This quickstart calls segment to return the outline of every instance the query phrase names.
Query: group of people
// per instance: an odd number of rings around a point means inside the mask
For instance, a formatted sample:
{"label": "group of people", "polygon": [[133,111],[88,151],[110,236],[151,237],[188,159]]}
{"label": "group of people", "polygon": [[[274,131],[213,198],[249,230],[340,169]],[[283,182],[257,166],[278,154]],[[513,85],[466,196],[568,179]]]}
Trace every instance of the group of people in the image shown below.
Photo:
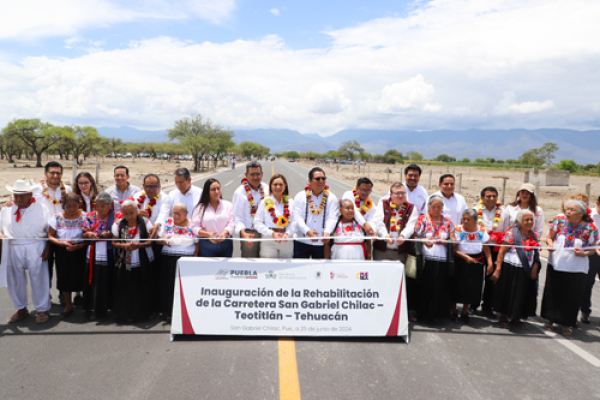
{"label": "group of people", "polygon": [[[0,237],[12,238],[2,247],[2,261],[7,272],[8,292],[17,311],[7,321],[13,323],[28,316],[26,268],[29,272],[37,323],[48,321],[50,306],[50,284],[55,263],[58,289],[65,307],[60,317],[69,318],[78,304],[90,320],[103,316],[110,309],[118,319],[153,318],[158,312],[170,321],[177,261],[181,256],[232,257],[234,234],[239,236],[242,257],[399,261],[412,268],[407,277],[408,305],[414,321],[449,318],[469,323],[469,308],[496,312],[502,326],[519,325],[536,311],[540,268],[539,247],[544,228],[544,217],[531,184],[523,184],[511,205],[498,204],[498,192],[493,186],[482,189],[479,203],[472,208],[455,189],[455,177],[447,173],[439,178],[439,191],[430,195],[419,183],[422,169],[413,163],[404,170],[404,182],[395,182],[376,205],[370,197],[374,183],[368,178],[360,178],[353,189],[344,193],[339,201],[326,184],[326,174],[319,166],[309,170],[307,186],[292,198],[285,175],[275,174],[265,184],[261,164],[255,161],[247,163],[245,176],[230,202],[222,199],[221,182],[209,177],[201,188],[192,185],[190,173],[185,167],[175,170],[175,189],[168,194],[161,192],[160,178],[154,174],[144,176],[142,189],[130,184],[128,167],[119,166],[114,169],[115,185],[100,193],[91,174],[82,171],[70,187],[62,181],[62,165],[53,161],[45,166],[45,178],[36,187],[21,179],[6,188],[14,194],[0,214]],[[541,303],[547,330],[562,324],[564,334],[570,334],[581,308],[581,321],[589,322],[592,287],[599,270],[600,258],[590,246],[597,245],[600,202],[591,211],[583,194],[565,198],[563,212],[552,223],[545,243],[552,249]],[[459,317],[457,304],[464,305]],[[272,240],[253,241],[259,237]]]}

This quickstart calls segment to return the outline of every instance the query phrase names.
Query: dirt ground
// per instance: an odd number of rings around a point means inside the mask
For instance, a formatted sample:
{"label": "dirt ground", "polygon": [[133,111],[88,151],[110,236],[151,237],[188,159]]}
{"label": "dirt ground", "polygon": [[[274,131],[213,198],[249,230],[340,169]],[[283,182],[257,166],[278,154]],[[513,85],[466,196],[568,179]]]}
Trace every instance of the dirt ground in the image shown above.
{"label": "dirt ground", "polygon": [[[475,206],[479,202],[480,190],[487,186],[495,186],[499,192],[499,201],[502,201],[503,195],[502,191],[503,179],[494,177],[505,176],[509,178],[506,184],[505,204],[515,200],[516,193],[523,182],[525,169],[488,170],[471,167],[423,166],[423,170],[420,183],[430,194],[439,190],[437,185],[439,177],[445,173],[462,174],[462,184],[460,189],[458,186],[459,180],[457,176],[457,190],[465,197],[467,204]],[[374,182],[373,192],[379,195],[386,194],[392,182],[402,180],[400,173],[406,165],[398,165],[394,166],[379,164],[372,164],[365,166],[360,166],[360,174],[357,165],[330,165],[326,163],[324,167],[327,175],[350,184],[355,184],[358,177],[367,176]],[[600,194],[600,177],[581,176],[571,175],[569,186],[540,186],[538,197],[539,206],[543,209],[546,222],[546,232],[550,222],[560,213],[562,200],[565,196],[577,193],[586,193],[586,184],[591,184],[591,191],[592,205]],[[301,165],[309,168],[314,166],[314,162],[301,161]],[[392,168],[388,178],[386,170]],[[430,179],[431,170],[431,186],[429,185]]]}
{"label": "dirt ground", "polygon": [[[163,190],[169,190],[174,187],[174,170],[180,167],[192,168],[192,161],[175,162],[163,160],[152,160],[148,158],[120,159],[100,158],[90,158],[78,167],[77,172],[88,171],[96,180],[96,166],[97,162],[101,164],[99,180],[99,191],[114,185],[113,170],[117,165],[126,165],[130,171],[130,182],[141,188],[143,176],[148,173],[155,173],[160,177]],[[14,165],[4,161],[0,161],[0,201],[3,202],[9,198],[10,194],[5,185],[13,185],[16,179],[28,179],[37,184],[44,176],[44,168],[35,168],[35,160],[18,160]],[[72,185],[73,177],[73,162],[61,160],[51,155],[47,160],[45,155],[42,160],[42,164],[54,160],[59,161],[63,166],[63,179],[66,184]],[[193,174],[192,179],[199,177],[203,174]],[[27,165],[32,167],[23,167]]]}

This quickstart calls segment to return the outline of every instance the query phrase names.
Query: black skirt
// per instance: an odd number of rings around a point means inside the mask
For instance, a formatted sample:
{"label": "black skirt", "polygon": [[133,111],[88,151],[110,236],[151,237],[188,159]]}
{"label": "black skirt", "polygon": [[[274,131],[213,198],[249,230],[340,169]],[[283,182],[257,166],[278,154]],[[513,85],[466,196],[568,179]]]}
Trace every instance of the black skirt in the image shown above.
{"label": "black skirt", "polygon": [[175,256],[162,254],[162,265],[161,288],[161,311],[164,317],[171,317],[172,313],[174,293],[174,289],[176,280],[177,262],[182,256]]}
{"label": "black skirt", "polygon": [[[101,262],[95,261],[90,270],[90,263],[86,257],[84,286],[83,293],[83,308],[87,311],[94,311],[96,315],[105,315],[109,308],[112,309],[113,297],[113,280],[114,266],[109,265],[108,262]],[[93,253],[89,255],[95,258]],[[93,276],[90,281],[90,274]]]}
{"label": "black skirt", "polygon": [[554,270],[553,266],[549,264],[546,274],[546,278],[541,311],[541,316],[545,319],[555,323],[567,326],[575,326],[577,321],[577,317],[583,298],[587,275],[583,273],[574,273],[558,271]]}
{"label": "black skirt", "polygon": [[[485,269],[484,265],[479,262],[471,264],[468,263],[460,257],[456,257],[455,262],[455,273],[453,289],[453,302],[464,304],[477,305],[480,303],[482,295],[482,291]],[[476,255],[468,255],[474,258],[479,258],[483,255],[480,253]]]}
{"label": "black skirt", "polygon": [[[150,267],[139,266],[128,270],[124,267],[120,268],[115,268],[114,299],[113,311],[117,319],[134,319],[148,317],[152,314],[153,309],[151,277],[149,271],[143,270]],[[143,248],[139,251],[145,251]]]}
{"label": "black skirt", "polygon": [[493,310],[503,314],[511,320],[517,320],[535,315],[537,304],[537,280],[532,280],[525,272],[523,268],[517,267],[505,262],[502,265],[501,273],[494,289],[494,297]]}
{"label": "black skirt", "polygon": [[68,251],[64,246],[53,245],[55,257],[55,261],[57,272],[57,289],[62,292],[78,292],[83,290],[86,250],[86,246],[76,251]]}
{"label": "black skirt", "polygon": [[434,320],[448,317],[450,312],[450,289],[448,273],[448,262],[435,261],[427,259],[423,268],[418,271],[418,300],[416,308],[417,314],[419,318],[429,319]]}

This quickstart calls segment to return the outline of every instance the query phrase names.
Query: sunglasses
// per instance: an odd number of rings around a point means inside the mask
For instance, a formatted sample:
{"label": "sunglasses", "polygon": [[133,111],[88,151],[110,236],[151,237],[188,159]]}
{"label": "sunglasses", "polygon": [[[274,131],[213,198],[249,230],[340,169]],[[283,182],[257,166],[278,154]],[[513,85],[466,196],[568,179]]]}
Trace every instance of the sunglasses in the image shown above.
{"label": "sunglasses", "polygon": [[323,180],[324,182],[327,178],[325,177],[317,177],[313,178],[313,180],[319,181]]}

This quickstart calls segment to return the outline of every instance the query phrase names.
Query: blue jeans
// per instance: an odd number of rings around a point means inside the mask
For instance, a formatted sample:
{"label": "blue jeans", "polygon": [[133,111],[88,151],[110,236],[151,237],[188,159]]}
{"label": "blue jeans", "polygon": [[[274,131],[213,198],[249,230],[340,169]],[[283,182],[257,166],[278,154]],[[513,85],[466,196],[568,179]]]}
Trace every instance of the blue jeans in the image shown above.
{"label": "blue jeans", "polygon": [[233,252],[233,243],[231,239],[227,239],[222,242],[217,243],[213,243],[208,240],[204,240],[200,242],[199,257],[231,257]]}
{"label": "blue jeans", "polygon": [[298,241],[294,241],[293,246],[294,244],[293,251],[293,258],[302,258],[309,259],[307,258],[318,259],[324,259],[324,246],[306,244]]}

